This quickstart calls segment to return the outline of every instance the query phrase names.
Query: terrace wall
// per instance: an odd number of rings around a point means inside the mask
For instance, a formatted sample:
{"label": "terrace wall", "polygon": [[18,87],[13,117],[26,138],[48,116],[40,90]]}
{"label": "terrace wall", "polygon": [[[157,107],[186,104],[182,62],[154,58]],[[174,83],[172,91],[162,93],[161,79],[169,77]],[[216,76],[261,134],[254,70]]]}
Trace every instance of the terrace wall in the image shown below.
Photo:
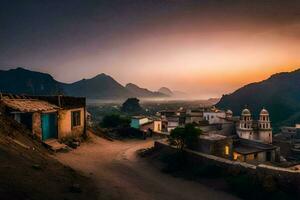
{"label": "terrace wall", "polygon": [[[259,180],[263,180],[266,177],[271,177],[275,178],[277,182],[281,187],[285,187],[294,188],[295,191],[300,191],[300,171],[296,171],[291,169],[266,165],[262,164],[256,165],[249,164],[244,162],[234,161],[219,157],[202,153],[187,149],[184,150],[187,154],[187,161],[193,165],[198,165],[200,166],[204,164],[217,166],[222,168],[225,171],[230,172],[228,171],[234,172],[245,173],[249,175],[255,175]],[[176,152],[177,150],[176,148],[169,145],[164,142],[160,141],[156,141],[154,145],[154,149],[159,149],[164,148],[164,152]]]}

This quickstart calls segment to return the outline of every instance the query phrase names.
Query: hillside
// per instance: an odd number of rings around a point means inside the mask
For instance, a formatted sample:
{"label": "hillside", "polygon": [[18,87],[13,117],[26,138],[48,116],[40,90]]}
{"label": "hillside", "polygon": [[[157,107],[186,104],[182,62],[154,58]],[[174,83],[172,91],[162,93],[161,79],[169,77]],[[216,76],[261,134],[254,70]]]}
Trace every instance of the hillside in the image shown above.
{"label": "hillside", "polygon": [[18,68],[5,71],[0,71],[0,91],[4,93],[23,94],[38,95],[59,94],[63,92],[61,86],[59,82],[53,79],[51,75],[44,73],[36,72],[28,70],[21,68]]}
{"label": "hillside", "polygon": [[19,94],[40,95],[53,95],[62,94],[74,96],[83,96],[92,99],[124,99],[129,97],[150,98],[166,97],[169,95],[165,95],[159,92],[153,92],[145,88],[141,88],[136,85],[131,83],[126,85],[125,87],[119,83],[110,76],[103,73],[89,79],[83,79],[79,81],[69,84],[56,81],[51,75],[34,71],[29,70],[19,67],[19,68],[7,70],[0,70],[0,92],[5,93]]}
{"label": "hillside", "polygon": [[[29,133],[24,127],[13,120],[4,117],[0,114],[0,172],[1,176],[0,183],[0,193],[1,199],[19,200],[24,199],[38,200],[43,199],[47,199],[51,200],[58,199],[97,199],[97,190],[94,186],[94,182],[89,178],[84,177],[72,169],[63,165],[49,155],[48,151],[38,142],[29,137]],[[74,187],[74,184],[78,185],[79,187]]]}
{"label": "hillside", "polygon": [[269,78],[263,81],[249,84],[237,90],[231,94],[223,95],[220,101],[216,106],[220,108],[227,109],[232,109],[235,115],[239,115],[241,111],[245,106],[249,107],[256,117],[262,107],[264,107],[269,110],[271,119],[272,121],[273,127],[277,128],[282,125],[293,125],[297,122],[300,122],[300,69],[294,71],[275,74]]}
{"label": "hillside", "polygon": [[84,79],[71,84],[64,84],[63,86],[64,90],[67,95],[78,96],[84,96],[88,98],[96,98],[94,99],[101,98],[113,98],[111,99],[120,98],[126,98],[132,96],[131,92],[130,92],[124,87],[119,83],[116,81],[111,77],[107,75],[102,73],[90,79]]}
{"label": "hillside", "polygon": [[138,86],[132,83],[129,83],[124,87],[134,95],[132,96],[139,97],[149,97],[147,98],[156,97],[167,97],[168,95],[158,92],[153,92],[145,88],[141,88]]}

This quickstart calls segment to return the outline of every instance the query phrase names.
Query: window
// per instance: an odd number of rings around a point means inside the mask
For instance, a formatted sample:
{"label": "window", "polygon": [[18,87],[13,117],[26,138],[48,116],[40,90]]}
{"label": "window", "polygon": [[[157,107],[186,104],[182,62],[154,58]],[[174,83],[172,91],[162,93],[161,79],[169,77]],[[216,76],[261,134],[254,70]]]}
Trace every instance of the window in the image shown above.
{"label": "window", "polygon": [[80,121],[81,117],[80,114],[82,113],[79,111],[72,111],[71,116],[71,121],[72,119],[71,123],[72,127],[76,126],[80,126],[81,124],[81,119]]}
{"label": "window", "polygon": [[160,124],[157,124],[157,130],[160,131],[161,131],[161,127]]}
{"label": "window", "polygon": [[237,159],[241,158],[243,157],[239,154],[235,152],[233,154],[233,160],[239,160]]}
{"label": "window", "polygon": [[225,155],[229,155],[229,146],[225,146]]}

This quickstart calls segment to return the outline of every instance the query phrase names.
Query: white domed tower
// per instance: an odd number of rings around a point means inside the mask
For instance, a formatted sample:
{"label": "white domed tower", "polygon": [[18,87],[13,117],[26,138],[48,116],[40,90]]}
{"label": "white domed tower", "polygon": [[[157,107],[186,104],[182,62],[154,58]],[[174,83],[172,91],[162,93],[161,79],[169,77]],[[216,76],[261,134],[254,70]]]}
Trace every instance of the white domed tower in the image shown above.
{"label": "white domed tower", "polygon": [[264,142],[265,143],[272,143],[272,131],[271,124],[270,120],[269,113],[266,109],[263,108],[260,113],[258,124],[258,139]]}
{"label": "white domed tower", "polygon": [[244,109],[241,114],[241,116],[240,120],[238,124],[237,131],[237,133],[240,138],[249,139],[254,139],[252,123],[251,113],[248,109]]}
{"label": "white domed tower", "polygon": [[233,112],[231,110],[227,110],[226,113],[226,119],[232,119],[233,115]]}

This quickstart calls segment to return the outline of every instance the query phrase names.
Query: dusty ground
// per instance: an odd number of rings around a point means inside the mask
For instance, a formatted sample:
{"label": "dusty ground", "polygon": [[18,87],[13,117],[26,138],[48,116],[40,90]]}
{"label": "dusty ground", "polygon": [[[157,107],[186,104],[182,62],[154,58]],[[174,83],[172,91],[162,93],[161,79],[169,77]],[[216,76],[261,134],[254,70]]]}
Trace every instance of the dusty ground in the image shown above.
{"label": "dusty ground", "polygon": [[9,119],[3,118],[0,114],[0,195],[0,199],[7,200],[69,200],[74,199],[78,200],[89,199],[97,199],[97,190],[94,186],[94,181],[78,173],[69,167],[66,167],[56,160],[49,156],[49,152],[38,142],[29,137],[27,132],[23,127]]}
{"label": "dusty ground", "polygon": [[97,184],[99,192],[99,199],[133,199],[146,200],[150,199],[165,200],[172,200],[207,199],[211,200],[216,199],[228,200],[226,199],[238,199],[235,197],[222,191],[216,190],[195,182],[173,177],[167,174],[160,172],[157,168],[152,166],[145,160],[137,156],[136,150],[153,146],[153,140],[144,141],[140,140],[116,141],[112,142],[92,135],[92,142],[83,144],[80,148],[68,153],[62,153],[55,156],[59,161],[73,168],[82,172],[93,179]]}

